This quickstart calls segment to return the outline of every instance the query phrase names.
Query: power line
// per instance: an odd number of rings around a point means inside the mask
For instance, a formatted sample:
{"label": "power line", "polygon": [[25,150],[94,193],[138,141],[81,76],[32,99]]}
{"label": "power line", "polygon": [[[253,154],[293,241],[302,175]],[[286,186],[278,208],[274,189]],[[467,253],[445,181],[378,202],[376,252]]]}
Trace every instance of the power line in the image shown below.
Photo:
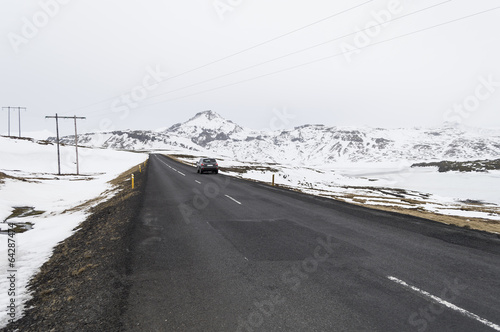
{"label": "power line", "polygon": [[186,98],[205,93],[217,90],[239,84],[244,83],[265,77],[277,74],[295,69],[330,59],[339,56],[350,53],[356,50],[362,50],[371,47],[390,42],[398,39],[443,26],[480,15],[492,11],[500,9],[500,7],[496,7],[484,11],[473,14],[449,21],[408,33],[378,42],[375,42],[369,45],[362,47],[356,47],[350,50],[345,51],[304,63],[276,71],[261,75],[251,78],[216,87],[180,97],[152,103],[142,106],[142,108]]}
{"label": "power line", "polygon": [[[143,100],[157,98],[157,97],[169,94],[189,88],[228,76],[251,69],[294,55],[328,44],[333,42],[356,34],[362,32],[367,31],[376,27],[382,26],[393,22],[428,10],[450,2],[454,0],[447,0],[440,3],[415,11],[387,21],[382,23],[370,25],[370,27],[337,37],[333,39],[305,48],[256,64],[234,71],[214,77],[195,83],[188,85],[172,90],[157,94],[153,96],[144,98]],[[87,113],[94,113],[102,111],[108,108],[94,111]]]}
{"label": "power line", "polygon": [[[254,49],[290,35],[325,21],[353,10],[363,6],[375,0],[369,0],[360,4],[341,11],[319,20],[296,29],[252,46],[239,51],[235,53],[231,54],[197,67],[193,68],[181,73],[163,80],[160,80],[153,84],[144,85],[144,87],[148,87],[171,80],[188,74],[212,65],[223,61]],[[84,106],[74,109],[73,111],[79,110],[103,103],[104,102],[112,100],[122,95],[115,95],[115,96]]]}

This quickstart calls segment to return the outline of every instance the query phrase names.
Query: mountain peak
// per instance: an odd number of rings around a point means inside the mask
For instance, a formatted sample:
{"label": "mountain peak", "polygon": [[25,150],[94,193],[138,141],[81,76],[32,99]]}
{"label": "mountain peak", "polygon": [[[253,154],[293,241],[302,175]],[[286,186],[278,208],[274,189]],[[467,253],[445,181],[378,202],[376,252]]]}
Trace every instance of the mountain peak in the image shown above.
{"label": "mountain peak", "polygon": [[198,113],[192,118],[187,122],[202,117],[204,117],[208,119],[209,120],[220,119],[224,119],[219,114],[211,110],[206,110],[208,111],[203,111]]}
{"label": "mountain peak", "polygon": [[162,130],[165,132],[173,132],[179,130],[180,127],[185,126],[183,127],[190,126],[199,126],[203,127],[208,126],[214,126],[214,122],[219,122],[221,123],[226,122],[233,123],[230,121],[225,119],[217,113],[211,110],[206,110],[208,111],[204,111],[196,113],[195,116],[184,122],[175,124],[168,129]]}
{"label": "mountain peak", "polygon": [[244,131],[244,129],[231,121],[224,118],[217,113],[210,110],[200,112],[186,122],[177,124],[166,130],[165,133],[171,133],[189,139],[194,143],[203,146],[215,140],[226,140],[237,136]]}
{"label": "mountain peak", "polygon": [[200,112],[198,113],[187,121],[181,124],[183,126],[192,126],[210,129],[225,127],[226,130],[228,126],[231,127],[238,126],[231,121],[226,119],[217,113],[208,109],[207,111]]}

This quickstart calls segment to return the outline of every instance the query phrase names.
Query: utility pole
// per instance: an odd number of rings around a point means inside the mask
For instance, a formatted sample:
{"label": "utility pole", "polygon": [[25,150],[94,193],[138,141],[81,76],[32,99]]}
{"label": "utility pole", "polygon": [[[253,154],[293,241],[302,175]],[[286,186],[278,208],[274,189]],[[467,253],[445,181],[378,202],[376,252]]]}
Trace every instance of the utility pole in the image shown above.
{"label": "utility pole", "polygon": [[8,135],[10,138],[10,113],[11,107],[4,107],[1,109],[7,109],[8,113]]}
{"label": "utility pole", "polygon": [[58,167],[58,175],[61,175],[60,158],[60,153],[59,138],[58,119],[58,114],[56,113],[55,117],[50,116],[46,116],[46,118],[55,118],[56,122],[56,137],[57,149]]}
{"label": "utility pole", "polygon": [[61,175],[60,158],[60,150],[58,122],[58,119],[74,119],[75,134],[75,138],[76,160],[76,174],[79,175],[79,169],[78,148],[77,127],[77,120],[82,119],[86,119],[86,117],[68,116],[60,116],[59,117],[57,112],[55,116],[47,116],[44,118],[55,118],[56,120],[57,149],[58,159],[58,174]]}
{"label": "utility pole", "polygon": [[[75,114],[74,118],[75,136],[75,143],[76,155],[76,159],[77,175],[79,175],[79,165],[78,148],[78,143],[77,126],[77,118]],[[85,119],[84,117],[83,119]]]}
{"label": "utility pole", "polygon": [[9,138],[11,136],[10,125],[10,118],[11,118],[10,113],[11,109],[13,111],[17,110],[18,111],[19,123],[19,137],[21,137],[21,118],[20,113],[21,115],[21,110],[26,110],[26,107],[13,107],[9,106],[7,107],[3,107],[1,108],[8,111],[8,134]]}
{"label": "utility pole", "polygon": [[[21,114],[20,116],[21,112],[21,107],[18,107],[18,113],[19,129],[19,138],[21,138]],[[22,109],[26,110],[26,108],[24,108]]]}

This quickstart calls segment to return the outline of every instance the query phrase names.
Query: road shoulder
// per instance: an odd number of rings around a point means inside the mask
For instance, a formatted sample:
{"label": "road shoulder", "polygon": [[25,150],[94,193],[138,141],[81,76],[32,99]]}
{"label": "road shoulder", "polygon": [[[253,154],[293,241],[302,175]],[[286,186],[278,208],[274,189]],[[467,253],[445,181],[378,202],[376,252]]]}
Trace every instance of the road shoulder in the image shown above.
{"label": "road shoulder", "polygon": [[[76,232],[56,247],[51,257],[31,281],[29,288],[34,297],[25,306],[29,308],[21,319],[5,327],[2,331],[49,331],[64,330],[93,331],[119,331],[122,308],[127,295],[128,287],[126,279],[130,236],[133,230],[133,222],[142,204],[147,168],[140,173],[136,166],[111,182],[119,188],[118,193],[110,199],[92,208],[89,216],[78,228]],[[130,177],[133,171],[135,178],[135,190],[130,189]]]}

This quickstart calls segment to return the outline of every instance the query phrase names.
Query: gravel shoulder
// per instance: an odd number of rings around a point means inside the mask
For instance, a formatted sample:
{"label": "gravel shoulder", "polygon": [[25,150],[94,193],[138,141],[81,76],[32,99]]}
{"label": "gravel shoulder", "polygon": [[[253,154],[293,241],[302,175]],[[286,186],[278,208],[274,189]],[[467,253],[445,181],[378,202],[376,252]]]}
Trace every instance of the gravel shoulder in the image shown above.
{"label": "gravel shoulder", "polygon": [[[39,272],[30,282],[29,288],[34,297],[26,304],[29,308],[22,318],[6,327],[0,331],[121,331],[120,318],[124,303],[128,295],[127,273],[129,245],[134,226],[133,222],[141,208],[144,191],[144,185],[147,175],[147,167],[141,174],[136,166],[111,182],[119,188],[119,192],[112,198],[92,208],[86,221],[80,224],[76,232],[56,247],[51,258],[44,264]],[[133,172],[135,177],[135,190],[131,189],[129,178]]]}

